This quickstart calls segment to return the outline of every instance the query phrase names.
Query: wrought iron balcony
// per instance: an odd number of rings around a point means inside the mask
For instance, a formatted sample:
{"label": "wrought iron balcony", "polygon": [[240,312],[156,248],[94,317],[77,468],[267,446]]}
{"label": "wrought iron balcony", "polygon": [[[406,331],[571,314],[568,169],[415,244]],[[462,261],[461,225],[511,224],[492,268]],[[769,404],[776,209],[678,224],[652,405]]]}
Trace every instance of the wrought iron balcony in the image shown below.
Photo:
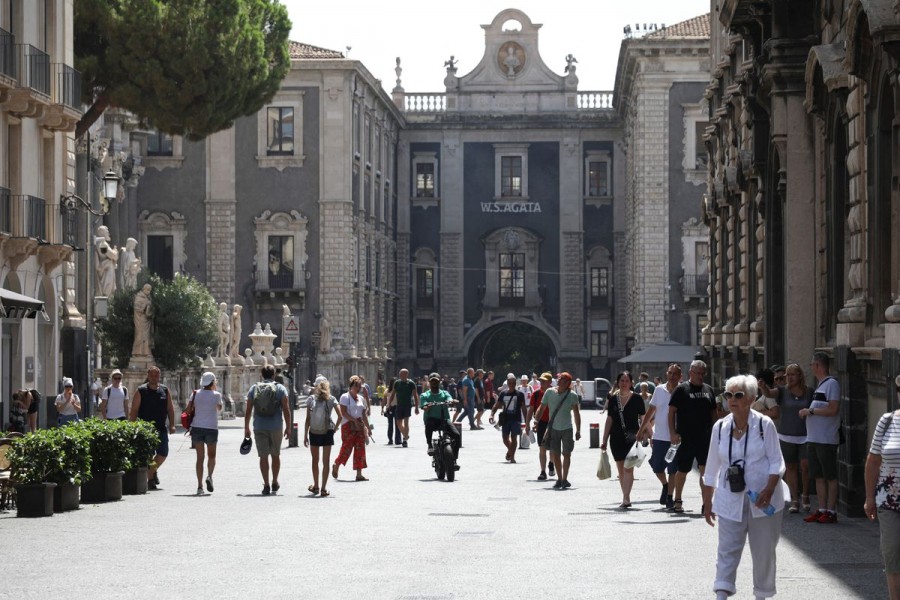
{"label": "wrought iron balcony", "polygon": [[13,80],[17,79],[15,44],[15,37],[12,33],[0,28],[0,74]]}
{"label": "wrought iron balcony", "polygon": [[53,63],[54,78],[53,85],[54,83],[52,98],[54,103],[63,105],[74,109],[80,111],[81,103],[81,73],[72,67],[68,65],[60,63]]}
{"label": "wrought iron balcony", "polygon": [[257,292],[295,292],[305,289],[304,271],[295,271],[288,269],[281,269],[277,274],[267,270],[257,270],[255,278],[255,288]]}
{"label": "wrought iron balcony", "polygon": [[7,188],[0,187],[0,233],[12,234],[11,203],[12,202],[11,191]]}
{"label": "wrought iron balcony", "polygon": [[692,275],[684,275],[682,278],[682,284],[683,296],[688,297],[708,297],[709,276],[707,274],[701,275]]}
{"label": "wrought iron balcony", "polygon": [[28,195],[22,197],[23,199],[25,236],[41,240],[46,240],[46,203],[42,198]]}
{"label": "wrought iron balcony", "polygon": [[30,44],[15,44],[19,83],[21,87],[28,88],[49,96],[50,92],[50,59],[49,55]]}

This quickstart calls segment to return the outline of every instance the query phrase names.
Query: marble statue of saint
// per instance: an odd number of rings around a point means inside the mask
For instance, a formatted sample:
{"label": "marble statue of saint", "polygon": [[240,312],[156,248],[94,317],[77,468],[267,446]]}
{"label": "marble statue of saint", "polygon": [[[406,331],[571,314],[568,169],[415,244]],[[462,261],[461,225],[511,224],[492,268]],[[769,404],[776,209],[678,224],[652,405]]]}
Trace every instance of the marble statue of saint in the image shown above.
{"label": "marble statue of saint", "polygon": [[521,65],[520,61],[516,54],[516,49],[512,46],[507,46],[507,54],[503,62],[507,70],[507,77],[514,77],[516,73],[516,69]]}
{"label": "marble statue of saint", "polygon": [[230,356],[236,358],[240,358],[240,343],[242,330],[241,317],[242,306],[236,303],[233,308],[233,312],[231,318],[231,331]]}
{"label": "marble statue of saint", "polygon": [[120,254],[123,265],[123,286],[127,289],[132,289],[137,287],[137,277],[142,268],[142,262],[140,258],[136,256],[135,250],[137,243],[136,239],[132,238],[127,238],[125,247],[120,249]]}
{"label": "marble statue of saint", "polygon": [[116,277],[119,255],[117,249],[109,243],[111,240],[107,226],[102,225],[97,228],[94,240],[94,245],[96,284],[95,291],[97,296],[110,296],[116,291]]}
{"label": "marble statue of saint", "polygon": [[326,354],[330,352],[332,339],[332,332],[330,324],[324,311],[319,323],[320,339],[320,353]]}
{"label": "marble statue of saint", "polygon": [[134,340],[132,352],[132,356],[143,357],[152,356],[150,349],[151,345],[152,304],[150,295],[152,288],[149,284],[145,284],[139,292],[135,295],[134,302],[133,316],[134,324]]}
{"label": "marble statue of saint", "polygon": [[219,340],[216,355],[218,357],[223,357],[228,356],[228,348],[231,338],[231,316],[227,309],[227,304],[223,302],[219,304],[218,333]]}

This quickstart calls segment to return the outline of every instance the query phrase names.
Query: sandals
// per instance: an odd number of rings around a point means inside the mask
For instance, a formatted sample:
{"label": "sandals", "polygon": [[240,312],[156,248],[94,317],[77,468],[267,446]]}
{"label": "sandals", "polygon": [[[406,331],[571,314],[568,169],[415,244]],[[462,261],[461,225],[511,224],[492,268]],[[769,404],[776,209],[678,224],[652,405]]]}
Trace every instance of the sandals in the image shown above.
{"label": "sandals", "polygon": [[320,493],[320,497],[326,497],[330,496],[330,492],[324,489],[322,489]]}
{"label": "sandals", "polygon": [[801,496],[802,502],[802,510],[807,513],[810,512],[811,508],[809,496]]}
{"label": "sandals", "polygon": [[361,475],[356,477],[356,481],[369,481],[369,479]]}
{"label": "sandals", "polygon": [[308,491],[314,495],[318,494],[319,493],[319,489],[318,487],[314,485],[310,485],[309,487],[308,485]]}
{"label": "sandals", "polygon": [[795,500],[791,502],[790,507],[788,512],[791,513],[799,513],[800,509],[799,502]]}
{"label": "sandals", "polygon": [[678,513],[683,513],[684,511],[683,507],[683,503],[681,499],[675,499],[674,502],[673,512]]}
{"label": "sandals", "polygon": [[339,465],[335,462],[332,467],[332,472],[331,472],[333,480],[338,478],[338,473]]}

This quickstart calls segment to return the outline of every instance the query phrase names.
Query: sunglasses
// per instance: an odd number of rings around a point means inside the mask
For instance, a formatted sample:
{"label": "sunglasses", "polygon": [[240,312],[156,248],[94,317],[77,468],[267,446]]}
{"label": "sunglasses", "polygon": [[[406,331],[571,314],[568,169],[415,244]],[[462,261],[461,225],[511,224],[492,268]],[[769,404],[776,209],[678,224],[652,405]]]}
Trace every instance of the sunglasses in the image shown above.
{"label": "sunglasses", "polygon": [[123,378],[120,376],[115,376],[111,378],[114,380],[120,380]]}
{"label": "sunglasses", "polygon": [[732,392],[725,391],[723,395],[727,401],[733,398],[740,400],[744,398],[746,394],[742,391]]}

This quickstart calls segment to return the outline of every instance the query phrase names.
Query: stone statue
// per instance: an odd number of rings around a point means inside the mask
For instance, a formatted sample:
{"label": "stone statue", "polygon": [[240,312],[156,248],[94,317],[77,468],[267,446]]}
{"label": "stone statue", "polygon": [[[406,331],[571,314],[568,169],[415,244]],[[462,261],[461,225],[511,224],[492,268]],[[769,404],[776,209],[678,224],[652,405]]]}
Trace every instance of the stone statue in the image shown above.
{"label": "stone statue", "polygon": [[132,289],[137,287],[137,277],[142,268],[142,263],[141,259],[137,257],[135,251],[137,243],[136,239],[132,238],[127,238],[125,247],[120,249],[120,254],[123,265],[123,285],[125,289]]}
{"label": "stone statue", "polygon": [[507,70],[507,76],[511,78],[516,76],[516,69],[521,65],[519,58],[517,57],[515,47],[511,45],[506,48],[507,55],[504,58],[503,63]]}
{"label": "stone statue", "polygon": [[291,314],[289,306],[287,304],[283,304],[282,306],[283,312],[283,316],[288,318]]}
{"label": "stone statue", "polygon": [[132,357],[147,357],[152,356],[151,351],[151,339],[152,305],[150,294],[152,289],[151,285],[145,284],[139,292],[135,295],[134,302],[133,316],[134,324],[134,340],[132,352]]}
{"label": "stone statue", "polygon": [[332,335],[331,327],[327,318],[326,313],[323,313],[319,323],[320,339],[320,352],[325,354],[329,353],[331,349]]}
{"label": "stone statue", "polygon": [[217,357],[224,357],[228,356],[228,349],[231,338],[230,334],[231,330],[231,316],[227,309],[227,304],[223,302],[219,304],[218,333],[219,341],[216,354]]}
{"label": "stone statue", "polygon": [[240,351],[240,343],[242,330],[241,317],[242,306],[236,303],[233,308],[233,312],[231,318],[231,331],[230,356],[236,358],[241,358]]}
{"label": "stone statue", "polygon": [[449,59],[449,60],[445,61],[444,66],[446,67],[449,74],[453,74],[457,71],[456,64],[458,62],[452,54]]}
{"label": "stone statue", "polygon": [[111,239],[107,227],[102,225],[97,228],[94,240],[95,267],[96,281],[95,293],[99,296],[110,296],[116,291],[116,277],[119,254],[115,247],[109,244]]}
{"label": "stone statue", "polygon": [[571,72],[574,73],[576,69],[575,64],[578,62],[574,55],[570,53],[565,58],[567,64],[565,68],[565,72],[567,73]]}

